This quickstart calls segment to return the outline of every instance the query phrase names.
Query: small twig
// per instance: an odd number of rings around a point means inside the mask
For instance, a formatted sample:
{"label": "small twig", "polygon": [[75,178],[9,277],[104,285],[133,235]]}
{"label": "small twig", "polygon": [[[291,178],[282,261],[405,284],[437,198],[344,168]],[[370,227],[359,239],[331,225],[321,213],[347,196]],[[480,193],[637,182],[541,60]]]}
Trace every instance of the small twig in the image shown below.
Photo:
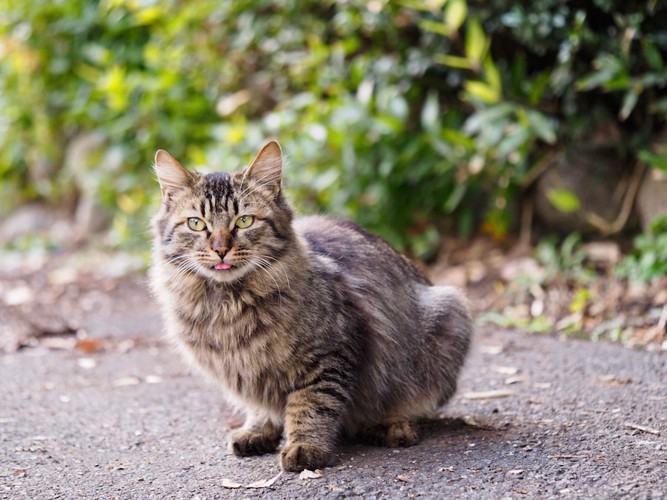
{"label": "small twig", "polygon": [[554,151],[550,151],[539,161],[533,169],[529,171],[521,183],[521,185],[524,190],[531,186],[535,180],[539,177],[545,172],[553,165],[556,154]]}
{"label": "small twig", "polygon": [[646,165],[642,162],[638,162],[636,167],[630,180],[630,184],[627,189],[623,204],[617,218],[611,223],[594,213],[586,212],[585,217],[586,221],[598,230],[604,236],[608,236],[619,232],[624,228],[631,213],[641,182]]}
{"label": "small twig", "polygon": [[508,390],[491,390],[487,391],[473,392],[468,392],[463,394],[463,398],[471,400],[491,399],[498,398],[502,398],[512,396],[515,392]]}
{"label": "small twig", "polygon": [[643,432],[651,434],[658,436],[660,436],[660,431],[655,429],[640,425],[628,422],[627,421],[624,425],[629,428]]}
{"label": "small twig", "polygon": [[532,237],[532,226],[534,206],[534,201],[533,197],[529,197],[523,201],[521,216],[521,222],[519,243],[522,248],[529,248]]}

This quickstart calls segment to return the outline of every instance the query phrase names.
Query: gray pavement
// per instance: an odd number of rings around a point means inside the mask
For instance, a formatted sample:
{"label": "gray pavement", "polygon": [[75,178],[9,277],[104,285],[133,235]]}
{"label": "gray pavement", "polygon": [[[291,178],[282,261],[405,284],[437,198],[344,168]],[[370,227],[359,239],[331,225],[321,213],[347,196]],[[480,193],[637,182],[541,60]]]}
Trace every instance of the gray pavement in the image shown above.
{"label": "gray pavement", "polygon": [[[413,498],[667,498],[667,356],[608,345],[486,329],[478,333],[457,394],[439,420],[422,424],[423,441],[413,448],[394,450],[349,443],[341,447],[335,464],[310,479],[280,471],[276,454],[239,460],[226,449],[227,431],[241,419],[231,414],[215,388],[187,370],[180,358],[160,338],[160,327],[153,303],[139,292],[128,317],[120,310],[95,325],[96,335],[107,329],[116,331],[101,352],[86,354],[76,350],[26,349],[0,356],[0,498],[243,498],[259,496],[269,498]],[[122,338],[128,321],[142,328],[126,328],[134,337]]]}

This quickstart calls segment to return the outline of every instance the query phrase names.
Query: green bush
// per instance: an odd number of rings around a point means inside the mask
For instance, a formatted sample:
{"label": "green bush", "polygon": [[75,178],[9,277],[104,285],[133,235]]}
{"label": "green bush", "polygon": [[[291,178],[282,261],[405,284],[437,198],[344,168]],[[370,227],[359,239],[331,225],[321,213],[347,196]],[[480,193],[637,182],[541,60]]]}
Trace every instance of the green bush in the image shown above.
{"label": "green bush", "polygon": [[120,236],[144,238],[145,212],[155,191],[149,168],[155,148],[166,148],[190,166],[230,170],[245,164],[269,135],[279,138],[288,157],[288,184],[300,207],[352,217],[413,253],[429,255],[443,235],[454,231],[465,234],[481,229],[502,238],[516,220],[514,207],[548,150],[613,123],[623,134],[618,146],[661,169],[665,163],[645,149],[651,134],[664,124],[667,107],[665,56],[667,52],[667,8],[659,2],[604,0],[573,4],[555,0],[482,2],[470,0],[373,0],[292,0],[219,2],[208,0],[195,2],[116,0],[40,0],[32,2],[4,2],[0,13],[0,214],[27,199],[42,198],[56,203],[77,197],[70,172],[63,168],[66,146],[83,132],[104,131],[108,148],[123,158],[118,171],[90,170],[96,195],[115,210],[114,228]]}
{"label": "green bush", "polygon": [[623,259],[617,267],[617,274],[621,277],[636,282],[648,283],[663,278],[667,275],[667,215],[655,220],[647,234],[640,235],[635,238],[632,252]]}

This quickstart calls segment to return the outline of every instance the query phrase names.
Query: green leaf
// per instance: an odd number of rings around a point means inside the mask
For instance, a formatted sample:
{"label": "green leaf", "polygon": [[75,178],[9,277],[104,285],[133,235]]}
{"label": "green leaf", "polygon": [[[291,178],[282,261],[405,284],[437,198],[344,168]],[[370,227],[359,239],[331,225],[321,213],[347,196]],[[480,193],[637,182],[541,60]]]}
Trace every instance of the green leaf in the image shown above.
{"label": "green leaf", "polygon": [[553,188],[548,191],[547,198],[554,207],[561,212],[566,213],[570,213],[575,212],[580,209],[581,204],[579,198],[569,190]]}
{"label": "green leaf", "polygon": [[645,41],[643,48],[643,52],[645,57],[652,69],[658,71],[662,71],[664,68],[664,63],[659,50],[655,48],[655,46],[649,42]]}
{"label": "green leaf", "polygon": [[602,54],[593,62],[596,70],[590,73],[586,76],[578,80],[576,84],[578,90],[588,91],[598,87],[605,87],[608,82],[619,78],[627,74],[621,61],[616,57],[610,54]]}
{"label": "green leaf", "polygon": [[472,70],[473,66],[468,59],[462,57],[447,55],[443,55],[439,54],[435,56],[435,61],[447,66],[456,68]]}
{"label": "green leaf", "polygon": [[474,140],[467,136],[457,129],[446,128],[441,131],[443,140],[453,145],[462,146],[467,150],[471,150],[474,146]]}
{"label": "green leaf", "polygon": [[626,120],[636,106],[639,96],[639,91],[635,88],[630,88],[624,96],[622,105],[621,109],[619,113],[619,119],[622,121]]}
{"label": "green leaf", "polygon": [[482,27],[480,23],[476,18],[473,18],[468,21],[465,43],[465,53],[468,59],[481,63],[488,49],[489,43],[485,35]]}
{"label": "green leaf", "polygon": [[447,213],[452,213],[459,205],[466,191],[466,184],[463,182],[459,182],[461,183],[456,184],[453,191],[447,199],[444,205],[444,208]]}
{"label": "green leaf", "polygon": [[438,94],[435,92],[429,92],[422,108],[421,117],[421,125],[426,130],[435,130],[440,128],[440,106],[438,100]]}
{"label": "green leaf", "polygon": [[533,132],[542,140],[549,144],[554,144],[557,138],[554,123],[543,114],[534,110],[526,110],[526,116]]}
{"label": "green leaf", "polygon": [[492,89],[493,89],[497,92],[499,96],[502,95],[502,82],[499,70],[490,57],[488,57],[484,63],[484,73],[486,81]]}
{"label": "green leaf", "polygon": [[499,143],[497,149],[497,153],[500,158],[505,158],[513,152],[518,150],[522,146],[530,140],[530,132],[524,127],[517,127],[503,137],[503,138]]}
{"label": "green leaf", "polygon": [[501,97],[497,89],[493,88],[485,82],[472,80],[464,82],[464,91],[472,97],[487,104],[495,104],[499,102]]}
{"label": "green leaf", "polygon": [[661,170],[667,172],[667,157],[657,154],[648,150],[640,150],[637,155],[640,160],[650,165],[650,166]]}
{"label": "green leaf", "polygon": [[435,9],[430,5],[430,3],[423,0],[402,0],[398,3],[405,7],[416,10],[426,12],[431,12]]}
{"label": "green leaf", "polygon": [[497,126],[498,122],[505,120],[507,117],[515,111],[515,106],[507,102],[503,102],[495,106],[480,110],[471,115],[466,121],[463,126],[463,130],[465,134],[473,135],[481,131],[483,127],[491,125],[492,126]]}
{"label": "green leaf", "polygon": [[449,0],[446,5],[444,15],[445,22],[448,28],[452,32],[458,30],[462,25],[465,20],[467,13],[467,5],[466,0]]}
{"label": "green leaf", "polygon": [[538,104],[541,100],[547,87],[549,84],[551,76],[549,72],[547,70],[534,79],[531,83],[530,89],[528,97],[529,103],[534,106]]}
{"label": "green leaf", "polygon": [[442,36],[449,37],[450,33],[449,27],[445,23],[429,20],[424,20],[419,23],[420,28],[427,31],[442,35]]}

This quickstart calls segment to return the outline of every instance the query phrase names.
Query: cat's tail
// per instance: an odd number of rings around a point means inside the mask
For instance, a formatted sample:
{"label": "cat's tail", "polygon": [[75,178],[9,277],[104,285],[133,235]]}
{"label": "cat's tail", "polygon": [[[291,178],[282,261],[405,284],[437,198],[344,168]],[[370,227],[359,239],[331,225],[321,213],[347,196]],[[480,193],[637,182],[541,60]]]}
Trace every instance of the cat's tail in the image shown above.
{"label": "cat's tail", "polygon": [[423,314],[423,327],[428,334],[435,342],[434,362],[439,368],[441,389],[438,406],[444,405],[455,392],[458,375],[469,350],[473,333],[473,324],[468,301],[463,291],[453,286],[432,286],[423,288],[420,292],[420,298]]}

